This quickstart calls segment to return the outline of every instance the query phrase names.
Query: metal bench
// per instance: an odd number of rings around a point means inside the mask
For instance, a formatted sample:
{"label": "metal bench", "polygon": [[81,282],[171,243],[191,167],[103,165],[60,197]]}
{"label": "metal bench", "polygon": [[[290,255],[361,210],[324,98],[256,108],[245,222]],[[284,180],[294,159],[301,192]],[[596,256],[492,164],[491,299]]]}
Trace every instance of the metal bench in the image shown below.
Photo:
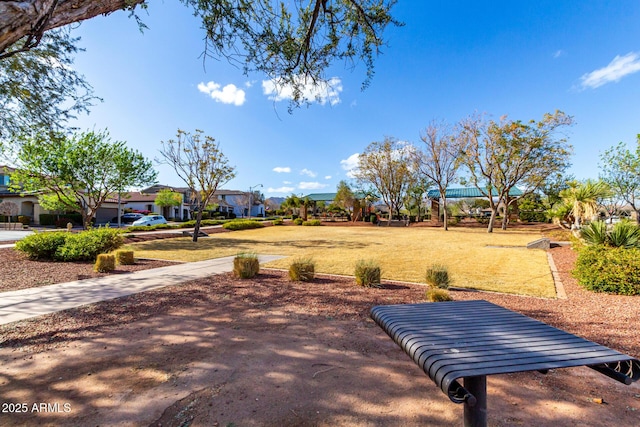
{"label": "metal bench", "polygon": [[[551,369],[580,366],[584,365],[628,385],[640,378],[640,361],[624,354],[558,329],[523,315],[482,300],[378,306],[372,308],[371,317],[419,366],[454,403],[464,403],[464,426],[486,426],[486,375],[533,371],[545,372]],[[457,381],[462,378],[463,386]]]}

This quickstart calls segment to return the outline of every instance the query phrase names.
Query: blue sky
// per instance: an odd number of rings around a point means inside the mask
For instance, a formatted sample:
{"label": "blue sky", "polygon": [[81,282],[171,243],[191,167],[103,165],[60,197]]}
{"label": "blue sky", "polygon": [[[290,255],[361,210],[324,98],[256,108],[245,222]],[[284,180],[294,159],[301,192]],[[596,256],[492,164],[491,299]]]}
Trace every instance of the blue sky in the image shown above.
{"label": "blue sky", "polygon": [[[159,157],[160,143],[174,137],[178,128],[189,131],[200,129],[217,140],[231,164],[236,166],[237,177],[223,187],[243,191],[262,183],[266,197],[334,191],[339,180],[348,178],[348,168],[369,143],[390,136],[419,145],[419,134],[434,118],[454,123],[476,112],[526,121],[559,109],[574,117],[576,124],[568,130],[569,141],[574,147],[571,172],[578,178],[597,178],[599,154],[620,141],[633,145],[640,128],[640,2],[630,0],[604,1],[398,1],[392,14],[406,25],[386,31],[387,46],[376,60],[376,73],[368,89],[360,91],[366,73],[363,64],[353,69],[337,63],[328,73],[335,85],[323,93],[325,101],[287,113],[288,101],[275,99],[265,75],[247,75],[224,60],[202,59],[203,32],[197,19],[179,1],[150,2],[148,13],[140,13],[149,28],[142,34],[125,12],[94,18],[79,25],[75,33],[85,51],[77,56],[75,67],[93,86],[97,95],[105,100],[72,124],[87,129],[108,129],[113,139],[125,141],[151,159]],[[157,166],[160,184],[184,185],[168,166]]]}

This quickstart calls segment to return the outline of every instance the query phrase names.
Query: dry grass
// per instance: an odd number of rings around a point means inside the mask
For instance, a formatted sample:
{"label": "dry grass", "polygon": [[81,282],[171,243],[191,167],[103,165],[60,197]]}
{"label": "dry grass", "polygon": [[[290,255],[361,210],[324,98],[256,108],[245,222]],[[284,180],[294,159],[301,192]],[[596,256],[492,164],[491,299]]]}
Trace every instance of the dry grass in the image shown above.
{"label": "dry grass", "polygon": [[[137,243],[132,245],[138,257],[186,261],[195,261],[233,255],[239,252],[250,252],[312,258],[316,261],[316,273],[352,275],[357,259],[371,259],[381,263],[383,279],[424,283],[427,266],[440,263],[449,270],[452,286],[546,297],[556,297],[553,282],[545,252],[525,249],[526,243],[541,238],[539,234],[508,231],[488,234],[483,230],[471,229],[457,229],[446,232],[441,229],[421,228],[300,227],[268,227],[263,229],[242,231],[215,235],[194,243],[188,238],[170,239]],[[291,260],[286,258],[263,265],[267,267],[288,269]]]}

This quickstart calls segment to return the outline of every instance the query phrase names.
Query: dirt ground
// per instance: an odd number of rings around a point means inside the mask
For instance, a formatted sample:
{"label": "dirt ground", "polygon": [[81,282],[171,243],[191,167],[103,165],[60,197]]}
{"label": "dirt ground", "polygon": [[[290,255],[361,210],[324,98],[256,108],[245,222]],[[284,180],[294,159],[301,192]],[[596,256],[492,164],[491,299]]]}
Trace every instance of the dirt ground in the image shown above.
{"label": "dirt ground", "polygon": [[[379,289],[356,288],[353,279],[321,276],[312,283],[291,283],[283,272],[265,269],[255,280],[240,280],[224,275],[0,326],[0,425],[157,426],[461,426],[463,406],[452,403],[367,315],[372,305],[423,302],[425,289],[419,285],[389,283]],[[493,376],[488,379],[488,418],[491,426],[640,426],[640,385],[625,386],[585,367],[550,371],[547,375],[533,373]],[[452,291],[455,300],[486,299],[629,354],[640,357],[640,298],[589,294],[578,287],[568,273],[576,256],[568,247],[551,250],[565,285],[568,300],[551,300],[475,292]]]}

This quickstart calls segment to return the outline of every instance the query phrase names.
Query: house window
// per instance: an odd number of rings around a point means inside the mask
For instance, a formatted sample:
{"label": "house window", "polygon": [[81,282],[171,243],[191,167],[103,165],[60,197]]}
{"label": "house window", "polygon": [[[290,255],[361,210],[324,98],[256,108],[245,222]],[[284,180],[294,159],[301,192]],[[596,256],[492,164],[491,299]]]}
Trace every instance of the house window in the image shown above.
{"label": "house window", "polygon": [[149,204],[147,205],[146,206],[146,210],[150,212],[153,212],[153,205]]}
{"label": "house window", "polygon": [[7,175],[0,174],[0,186],[9,186],[9,176]]}

